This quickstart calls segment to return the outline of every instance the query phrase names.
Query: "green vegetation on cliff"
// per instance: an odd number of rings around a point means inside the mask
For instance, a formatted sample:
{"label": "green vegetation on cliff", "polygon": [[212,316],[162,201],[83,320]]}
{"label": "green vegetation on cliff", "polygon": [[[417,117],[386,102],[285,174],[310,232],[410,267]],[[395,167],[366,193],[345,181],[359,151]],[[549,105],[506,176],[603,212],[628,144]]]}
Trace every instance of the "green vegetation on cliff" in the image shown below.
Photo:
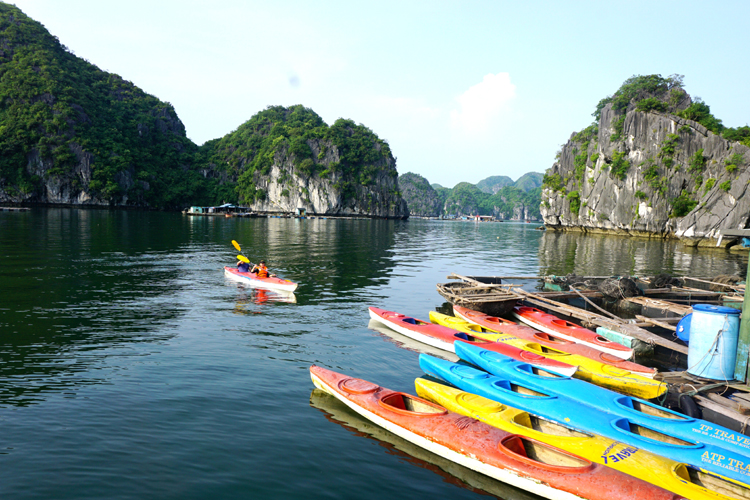
{"label": "green vegetation on cliff", "polygon": [[[162,102],[116,75],[110,74],[73,55],[39,23],[29,18],[13,5],[0,4],[0,103],[0,189],[26,198],[43,189],[43,181],[53,177],[62,183],[69,183],[72,189],[80,188],[105,201],[115,202],[126,196],[131,203],[146,203],[155,207],[173,206],[185,200],[199,199],[203,188],[201,177],[190,165],[196,147],[185,135],[184,128],[171,105]],[[90,172],[75,172],[75,168],[86,155],[90,163]]]}
{"label": "green vegetation on cliff", "polygon": [[620,88],[611,96],[601,99],[592,115],[599,121],[601,112],[607,104],[612,104],[612,109],[618,117],[614,124],[616,139],[622,131],[622,123],[626,111],[632,106],[637,111],[649,112],[647,111],[667,112],[699,123],[714,133],[719,134],[727,140],[740,142],[746,146],[750,146],[750,127],[727,128],[722,124],[722,120],[718,119],[711,114],[710,107],[698,97],[692,100],[683,87],[684,75],[675,75],[665,78],[660,75],[636,75],[626,80]]}
{"label": "green vegetation on cliff", "polygon": [[444,202],[435,190],[424,177],[414,173],[407,173],[399,176],[398,182],[400,191],[408,206],[410,215],[414,216],[429,217],[439,217],[442,213]]}
{"label": "green vegetation on cliff", "polygon": [[369,128],[341,118],[330,127],[313,111],[302,106],[273,106],[257,114],[231,134],[198,147],[186,137],[184,126],[171,105],[143,92],[140,88],[75,56],[42,26],[12,5],[0,3],[0,201],[129,205],[171,209],[193,204],[216,204],[225,200],[251,202],[263,199],[267,194],[259,186],[274,164],[291,159],[294,176],[330,178],[343,197],[342,206],[355,197],[358,186],[370,186],[383,180],[383,175],[396,176],[395,160],[387,143],[376,136]]}
{"label": "green vegetation on cliff", "polygon": [[[369,186],[373,184],[378,173],[387,164],[395,164],[389,145],[365,126],[356,124],[351,120],[339,119],[330,127],[312,110],[301,105],[288,107],[271,106],[255,115],[235,131],[218,140],[210,141],[201,147],[201,152],[213,169],[225,173],[231,179],[236,179],[236,195],[224,194],[225,198],[234,199],[238,196],[240,203],[248,203],[265,198],[265,192],[256,185],[260,178],[268,175],[273,164],[286,156],[291,157],[296,175],[305,177],[318,176],[325,179],[333,174],[339,174],[338,188],[342,190],[345,196],[351,195],[355,184]],[[327,154],[331,146],[335,146],[338,154],[338,161],[329,161]],[[224,183],[222,190],[231,187],[231,183]],[[396,175],[395,168],[388,173]]]}

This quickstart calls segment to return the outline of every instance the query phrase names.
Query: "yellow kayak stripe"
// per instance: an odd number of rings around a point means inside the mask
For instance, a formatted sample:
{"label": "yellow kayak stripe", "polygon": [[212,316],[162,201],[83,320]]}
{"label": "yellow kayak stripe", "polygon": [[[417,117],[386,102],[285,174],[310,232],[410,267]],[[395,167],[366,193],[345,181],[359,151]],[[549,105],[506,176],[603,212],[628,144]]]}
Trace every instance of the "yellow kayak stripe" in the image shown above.
{"label": "yellow kayak stripe", "polygon": [[472,335],[478,338],[495,342],[503,342],[528,351],[578,367],[574,377],[620,393],[644,399],[652,399],[663,395],[668,389],[667,384],[632,372],[608,365],[584,356],[564,352],[506,334],[490,332],[480,326],[456,317],[446,315],[431,310],[429,314],[431,322],[444,326]]}

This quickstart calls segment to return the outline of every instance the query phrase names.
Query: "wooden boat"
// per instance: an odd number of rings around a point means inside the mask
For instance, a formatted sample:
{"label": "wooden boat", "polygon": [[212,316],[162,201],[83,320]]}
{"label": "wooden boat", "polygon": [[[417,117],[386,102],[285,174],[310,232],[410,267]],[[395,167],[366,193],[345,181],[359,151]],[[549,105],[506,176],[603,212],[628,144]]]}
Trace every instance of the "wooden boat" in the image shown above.
{"label": "wooden boat", "polygon": [[481,349],[459,341],[455,344],[458,356],[489,366],[483,359],[491,359],[493,372],[503,374],[499,376],[467,365],[453,363],[423,354],[419,357],[420,366],[424,371],[461,389],[572,427],[603,436],[722,476],[746,485],[750,482],[750,475],[745,464],[750,464],[749,439],[706,421],[690,418],[644,401],[615,393],[574,379],[536,375],[533,367],[511,360],[498,362]]}
{"label": "wooden boat", "polygon": [[456,316],[490,331],[507,334],[525,340],[539,344],[542,349],[546,348],[586,357],[597,362],[649,378],[654,378],[658,371],[654,368],[648,367],[629,361],[620,358],[580,343],[571,341],[548,333],[537,330],[526,325],[521,325],[505,319],[492,316],[460,306],[454,305],[453,310]]}
{"label": "wooden boat", "polygon": [[493,315],[498,316],[510,313],[517,302],[522,297],[511,291],[509,286],[489,284],[485,284],[462,282],[437,283],[437,290],[439,294],[452,304],[466,307]]}
{"label": "wooden boat", "polygon": [[351,409],[389,431],[436,454],[501,481],[549,499],[560,500],[600,500],[664,499],[677,500],[679,497],[659,487],[535,440],[511,434],[474,419],[451,412],[436,404],[418,397],[390,390],[360,379],[353,378],[314,365],[309,368],[314,385],[338,398]]}
{"label": "wooden boat", "polygon": [[371,319],[378,321],[401,334],[434,347],[450,352],[454,352],[454,342],[458,339],[473,343],[481,344],[487,348],[514,359],[528,363],[534,366],[568,376],[573,374],[577,369],[577,367],[524,350],[510,344],[498,343],[473,337],[465,333],[410,317],[391,311],[370,307],[369,312]]}
{"label": "wooden boat", "polygon": [[518,306],[513,309],[513,316],[524,323],[543,332],[558,336],[571,341],[583,344],[622,359],[630,359],[633,355],[633,350],[599,335],[592,331],[561,319],[553,315],[532,307]]}
{"label": "wooden boat", "polygon": [[518,409],[423,378],[418,378],[415,382],[417,394],[451,411],[477,419],[510,433],[524,436],[556,447],[646,481],[693,500],[711,500],[750,499],[750,489],[717,475],[708,473],[689,465],[665,458],[642,449],[551,421]]}
{"label": "wooden boat", "polygon": [[478,338],[509,344],[529,352],[578,367],[573,377],[625,394],[646,399],[652,399],[663,395],[668,389],[668,384],[601,363],[582,356],[566,353],[505,334],[483,331],[482,327],[468,322],[460,318],[454,317],[431,311],[430,316],[431,321],[440,325],[473,335]]}
{"label": "wooden boat", "polygon": [[287,292],[293,292],[297,289],[298,284],[291,281],[275,277],[259,278],[254,274],[241,272],[233,267],[225,266],[224,269],[226,277],[252,287],[269,289]]}

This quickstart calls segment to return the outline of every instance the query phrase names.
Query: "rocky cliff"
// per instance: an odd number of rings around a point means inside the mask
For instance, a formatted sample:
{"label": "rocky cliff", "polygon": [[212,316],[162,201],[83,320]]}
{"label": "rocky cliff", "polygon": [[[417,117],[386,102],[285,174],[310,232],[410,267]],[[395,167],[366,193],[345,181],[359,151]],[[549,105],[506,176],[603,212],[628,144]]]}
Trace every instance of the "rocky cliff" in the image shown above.
{"label": "rocky cliff", "polygon": [[[546,173],[540,212],[548,228],[590,231],[610,231],[644,236],[677,237],[691,244],[715,244],[718,229],[746,228],[750,214],[750,198],[748,194],[750,148],[740,142],[722,137],[720,123],[711,116],[707,106],[699,101],[695,102],[683,91],[681,80],[654,87],[639,87],[634,91],[603,100],[598,108],[599,122],[570,137],[559,153],[558,159]],[[713,127],[713,131],[686,115],[698,119]],[[706,113],[693,113],[697,109]]]}
{"label": "rocky cliff", "polygon": [[155,98],[117,75],[110,74],[75,56],[42,26],[12,5],[0,3],[0,203],[96,205],[172,209],[181,209],[191,205],[210,205],[228,201],[245,203],[257,210],[293,212],[300,207],[315,213],[403,218],[409,214],[398,189],[396,163],[388,144],[364,126],[342,119],[329,128],[317,115],[303,107],[271,108],[224,138],[210,141],[200,148],[186,137],[185,128],[171,105]]}
{"label": "rocky cliff", "polygon": [[400,176],[398,180],[401,192],[408,205],[410,215],[422,217],[438,217],[442,215],[443,209],[443,201],[435,190],[424,177],[413,173],[407,173]]}
{"label": "rocky cliff", "polygon": [[370,130],[349,120],[339,119],[330,127],[311,109],[299,105],[290,107],[273,106],[257,114],[235,131],[219,140],[208,143],[201,148],[201,154],[209,159],[205,176],[218,178],[223,186],[228,187],[225,197],[257,211],[290,212],[303,209],[308,213],[335,215],[362,215],[387,218],[407,218],[409,212],[399,190],[396,162],[387,143],[379,138]]}

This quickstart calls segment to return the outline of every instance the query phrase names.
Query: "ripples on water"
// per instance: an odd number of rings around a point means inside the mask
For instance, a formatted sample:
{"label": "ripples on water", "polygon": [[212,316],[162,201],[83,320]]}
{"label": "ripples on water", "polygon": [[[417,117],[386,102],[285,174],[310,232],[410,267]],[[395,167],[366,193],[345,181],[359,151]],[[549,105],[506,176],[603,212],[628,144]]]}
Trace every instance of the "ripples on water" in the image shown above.
{"label": "ripples on water", "polygon": [[[584,274],[589,275],[674,273],[704,276],[726,273],[745,275],[745,259],[721,252],[696,252],[668,242],[535,231],[535,224],[309,219],[305,220],[197,218],[174,214],[96,210],[38,209],[22,213],[0,212],[0,494],[5,498],[347,498],[480,497],[484,488],[506,498],[527,498],[525,494],[504,486],[496,491],[462,468],[443,463],[436,469],[437,457],[401,451],[405,447],[338,407],[314,398],[307,368],[314,363],[411,393],[419,371],[416,351],[398,347],[404,342],[368,327],[367,307],[372,305],[423,318],[443,303],[434,286],[452,272],[470,275]],[[231,239],[239,241],[252,262],[265,257],[274,273],[301,283],[294,298],[245,288],[223,276],[222,267],[237,262]]]}

